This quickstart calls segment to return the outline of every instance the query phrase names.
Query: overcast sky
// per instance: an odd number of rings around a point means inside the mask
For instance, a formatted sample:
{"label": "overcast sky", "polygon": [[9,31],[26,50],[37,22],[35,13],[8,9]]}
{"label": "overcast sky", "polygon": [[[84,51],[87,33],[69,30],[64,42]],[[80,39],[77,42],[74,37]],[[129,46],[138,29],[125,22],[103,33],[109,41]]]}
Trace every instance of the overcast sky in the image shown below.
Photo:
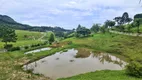
{"label": "overcast sky", "polygon": [[38,25],[56,26],[60,26],[64,28],[69,29],[76,28],[78,24],[80,24],[89,28],[91,27],[93,23],[103,23],[106,19],[111,20],[116,16],[121,16],[124,12],[128,12],[130,16],[131,17],[132,17],[137,13],[141,13],[142,11],[142,3],[140,6],[139,1],[140,0],[0,0],[0,14],[5,15],[7,15],[15,19],[15,21],[22,23],[31,25],[35,25],[40,26]]}

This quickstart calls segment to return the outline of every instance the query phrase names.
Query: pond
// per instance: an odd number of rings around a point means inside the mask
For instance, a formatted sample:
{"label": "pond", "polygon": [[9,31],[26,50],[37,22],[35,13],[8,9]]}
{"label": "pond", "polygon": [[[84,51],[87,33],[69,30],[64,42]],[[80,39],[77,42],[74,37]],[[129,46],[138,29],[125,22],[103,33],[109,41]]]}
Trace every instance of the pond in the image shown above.
{"label": "pond", "polygon": [[69,77],[89,72],[93,72],[97,70],[122,70],[124,67],[126,63],[118,58],[109,54],[105,53],[92,54],[94,53],[88,54],[91,56],[84,58],[78,58],[74,57],[78,54],[79,51],[74,49],[70,49],[66,52],[58,52],[55,54],[51,56],[49,56],[45,58],[41,59],[37,61],[24,66],[24,69],[27,70],[32,70],[34,74],[35,73],[42,74],[45,76],[49,77],[53,79]]}
{"label": "pond", "polygon": [[42,49],[38,49],[34,50],[24,53],[25,54],[35,53],[43,51],[51,50],[51,48],[40,48]]}

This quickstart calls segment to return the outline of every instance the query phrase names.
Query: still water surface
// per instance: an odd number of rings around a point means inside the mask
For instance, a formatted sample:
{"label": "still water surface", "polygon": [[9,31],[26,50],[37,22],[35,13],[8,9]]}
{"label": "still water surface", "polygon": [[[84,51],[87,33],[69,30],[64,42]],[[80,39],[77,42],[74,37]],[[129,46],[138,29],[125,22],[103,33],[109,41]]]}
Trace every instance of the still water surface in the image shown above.
{"label": "still water surface", "polygon": [[51,48],[40,48],[42,49],[38,49],[34,50],[24,53],[25,54],[35,53],[43,51],[51,50]]}
{"label": "still water surface", "polygon": [[33,73],[37,73],[42,74],[45,76],[49,77],[53,79],[69,77],[84,73],[90,72],[98,70],[107,70],[105,69],[112,70],[121,70],[125,67],[124,66],[126,63],[118,58],[109,54],[105,53],[101,53],[95,54],[91,53],[91,55],[89,57],[85,58],[75,58],[76,54],[77,56],[78,50],[72,49],[71,49],[66,52],[58,52],[55,54],[51,56],[49,56],[45,58],[41,59],[37,61],[24,66],[24,69],[27,70],[33,70]]}

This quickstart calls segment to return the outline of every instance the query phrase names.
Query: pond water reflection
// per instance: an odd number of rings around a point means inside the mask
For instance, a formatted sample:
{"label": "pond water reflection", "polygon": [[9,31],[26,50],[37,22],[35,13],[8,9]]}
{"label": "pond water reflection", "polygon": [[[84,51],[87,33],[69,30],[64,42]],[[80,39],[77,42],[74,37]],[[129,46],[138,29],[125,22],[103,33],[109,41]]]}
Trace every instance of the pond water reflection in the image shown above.
{"label": "pond water reflection", "polygon": [[66,52],[58,52],[55,54],[39,60],[37,61],[24,66],[24,69],[27,70],[33,70],[33,73],[37,73],[42,74],[53,79],[68,77],[80,74],[94,71],[99,70],[106,70],[104,69],[113,70],[121,70],[125,67],[124,66],[126,63],[118,58],[109,54],[103,53],[95,54],[91,53],[89,57],[83,58],[76,58],[75,56],[77,55],[78,51],[79,50],[71,49]]}

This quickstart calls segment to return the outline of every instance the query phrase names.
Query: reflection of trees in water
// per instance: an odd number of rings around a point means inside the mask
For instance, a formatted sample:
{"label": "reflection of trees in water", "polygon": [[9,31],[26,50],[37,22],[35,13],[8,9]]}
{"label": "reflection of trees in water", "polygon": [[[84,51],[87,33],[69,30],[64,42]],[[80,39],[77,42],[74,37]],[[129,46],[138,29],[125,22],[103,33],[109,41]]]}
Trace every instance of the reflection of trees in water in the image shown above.
{"label": "reflection of trees in water", "polygon": [[103,53],[98,53],[94,55],[95,57],[99,58],[100,61],[103,65],[105,61],[110,62],[108,63],[113,62],[115,64],[117,64],[121,66],[122,68],[123,62],[123,61],[116,57],[115,58],[117,59],[113,60],[112,57],[114,57],[110,55],[106,53],[107,54]]}

